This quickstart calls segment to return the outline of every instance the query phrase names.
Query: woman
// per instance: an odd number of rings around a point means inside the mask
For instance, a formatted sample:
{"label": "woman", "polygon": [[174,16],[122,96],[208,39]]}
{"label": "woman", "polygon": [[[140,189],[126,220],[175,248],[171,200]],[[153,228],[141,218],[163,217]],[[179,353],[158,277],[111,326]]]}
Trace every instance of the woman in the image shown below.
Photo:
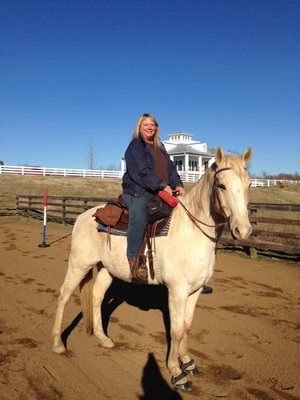
{"label": "woman", "polygon": [[185,191],[174,163],[170,158],[159,138],[159,127],[155,118],[149,114],[143,114],[138,121],[131,141],[125,153],[126,167],[126,171],[123,177],[123,197],[129,213],[129,224],[127,234],[127,255],[132,276],[132,280],[136,281],[147,282],[147,270],[145,265],[139,265],[140,261],[139,253],[147,223],[148,225],[147,202],[152,198],[154,194],[161,190],[165,191],[171,195],[173,190],[179,195],[184,195]]}

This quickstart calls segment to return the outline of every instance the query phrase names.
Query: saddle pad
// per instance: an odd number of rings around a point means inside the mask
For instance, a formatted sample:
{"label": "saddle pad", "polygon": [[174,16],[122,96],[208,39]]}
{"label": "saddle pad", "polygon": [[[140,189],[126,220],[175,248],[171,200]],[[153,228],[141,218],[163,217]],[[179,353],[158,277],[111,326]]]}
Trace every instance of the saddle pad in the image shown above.
{"label": "saddle pad", "polygon": [[[99,223],[98,222],[97,230],[100,232],[108,232],[113,235],[122,236],[127,236],[127,231],[121,230],[111,227],[109,228]],[[164,225],[162,229],[157,229],[155,232],[155,237],[167,236],[168,234],[169,229],[171,221],[171,216],[170,216],[167,221]]]}

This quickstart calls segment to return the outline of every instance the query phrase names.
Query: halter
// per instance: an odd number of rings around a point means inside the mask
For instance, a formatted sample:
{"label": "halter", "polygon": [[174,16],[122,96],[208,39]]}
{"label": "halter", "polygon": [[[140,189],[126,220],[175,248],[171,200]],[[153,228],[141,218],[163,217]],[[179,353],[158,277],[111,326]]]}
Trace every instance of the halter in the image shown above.
{"label": "halter", "polygon": [[[201,229],[198,225],[197,222],[205,226],[214,228],[218,228],[222,226],[226,225],[226,222],[215,224],[214,225],[208,224],[195,217],[186,207],[178,197],[177,199],[185,211],[188,216],[195,225]],[[220,215],[224,216],[226,220],[227,218],[221,204],[218,194],[216,186],[216,175],[221,172],[229,170],[233,170],[232,169],[231,167],[225,167],[218,170],[216,171],[214,176],[213,191],[213,192],[219,203],[220,207]],[[219,212],[218,209],[217,212]]]}

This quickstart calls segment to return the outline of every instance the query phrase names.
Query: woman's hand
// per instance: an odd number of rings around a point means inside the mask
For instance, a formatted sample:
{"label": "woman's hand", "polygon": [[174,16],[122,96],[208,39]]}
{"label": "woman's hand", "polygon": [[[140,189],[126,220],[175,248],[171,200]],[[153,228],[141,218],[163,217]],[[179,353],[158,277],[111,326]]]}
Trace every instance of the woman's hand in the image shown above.
{"label": "woman's hand", "polygon": [[175,193],[178,195],[185,195],[185,191],[183,187],[179,186],[177,186],[175,190]]}
{"label": "woman's hand", "polygon": [[164,192],[165,190],[168,194],[173,195],[173,193],[172,189],[168,184],[163,190]]}

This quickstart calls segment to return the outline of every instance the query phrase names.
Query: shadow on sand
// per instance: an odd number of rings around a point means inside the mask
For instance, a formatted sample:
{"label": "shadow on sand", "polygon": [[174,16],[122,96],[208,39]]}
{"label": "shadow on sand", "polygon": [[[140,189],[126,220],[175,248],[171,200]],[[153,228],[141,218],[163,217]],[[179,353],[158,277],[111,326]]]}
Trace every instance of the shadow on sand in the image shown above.
{"label": "shadow on sand", "polygon": [[[168,306],[168,295],[167,288],[163,286],[132,285],[121,281],[117,279],[114,279],[112,284],[106,293],[102,305],[102,319],[104,332],[107,334],[108,325],[111,314],[124,302],[130,305],[146,311],[156,309],[161,310],[165,327],[167,347],[167,355],[169,354],[170,344],[170,322]],[[81,311],[74,319],[66,329],[62,332],[61,337],[64,344],[67,348],[67,341],[69,336],[76,327],[83,317]]]}
{"label": "shadow on sand", "polygon": [[139,396],[139,400],[157,400],[161,399],[168,400],[178,400],[183,399],[178,392],[170,388],[168,384],[162,376],[156,361],[152,353],[150,353],[148,357],[148,361],[143,370],[142,385],[144,391],[144,395],[140,397]]}
{"label": "shadow on sand", "polygon": [[[156,309],[161,311],[165,327],[167,347],[167,357],[170,349],[170,323],[168,305],[168,292],[166,287],[162,286],[158,286],[134,285],[115,279],[106,293],[102,305],[102,313],[103,329],[107,335],[108,326],[110,317],[115,310],[124,302],[130,305],[145,311]],[[160,399],[169,400],[178,400],[182,399],[179,393],[171,388],[160,373],[159,367],[152,353],[150,353],[146,364],[144,368],[141,384],[144,392],[143,396],[138,400],[156,400]],[[67,348],[67,341],[69,336],[76,327],[82,318],[82,312],[80,312],[66,329],[62,333],[61,337],[64,344]]]}

